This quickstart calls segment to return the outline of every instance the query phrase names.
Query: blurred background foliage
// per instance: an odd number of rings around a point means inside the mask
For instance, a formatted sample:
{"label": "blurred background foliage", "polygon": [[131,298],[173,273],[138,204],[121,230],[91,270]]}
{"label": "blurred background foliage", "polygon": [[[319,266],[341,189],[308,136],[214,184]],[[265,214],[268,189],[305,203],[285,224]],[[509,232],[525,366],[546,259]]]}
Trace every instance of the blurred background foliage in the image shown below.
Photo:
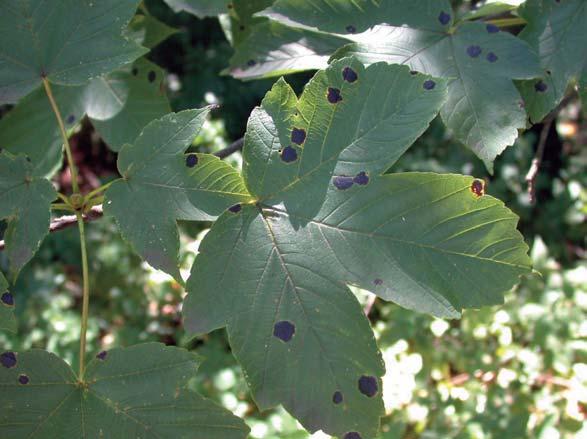
{"label": "blurred background foliage", "polygon": [[[395,305],[377,300],[369,313],[387,367],[383,390],[387,415],[382,421],[381,439],[410,438],[536,438],[540,439],[587,438],[587,147],[587,110],[582,110],[578,99],[571,99],[550,130],[543,164],[537,182],[537,203],[530,203],[524,178],[534,156],[542,126],[534,126],[498,159],[492,176],[468,150],[454,142],[438,120],[390,171],[427,171],[471,174],[486,180],[489,193],[501,199],[520,216],[520,228],[529,243],[538,274],[522,279],[520,285],[506,295],[505,306],[465,312],[461,321],[445,321],[401,309]],[[320,432],[310,436],[281,408],[260,414],[252,401],[240,369],[231,354],[224,330],[194,339],[187,339],[181,327],[182,288],[167,276],[148,267],[122,241],[112,220],[105,218],[88,225],[92,294],[89,342],[94,351],[155,340],[191,348],[206,358],[194,387],[248,421],[252,438],[328,438]],[[216,19],[199,20],[188,14],[175,14],[159,0],[144,2],[150,13],[179,31],[157,47],[148,57],[168,71],[167,86],[174,111],[214,103],[222,105],[194,143],[194,149],[213,153],[243,136],[248,116],[274,81],[243,82],[218,74],[227,64],[232,51]],[[78,236],[74,228],[51,235],[15,285],[19,335],[0,334],[0,345],[5,349],[45,348],[76,364],[77,360],[81,296]],[[86,121],[74,137],[75,153],[85,184],[91,187],[115,177],[115,159]],[[186,279],[200,243],[210,224],[181,224],[183,274]],[[286,78],[299,93],[311,74],[300,74]],[[360,301],[370,305],[373,298],[365,291],[355,291]],[[242,159],[238,152],[226,159],[238,168]],[[69,184],[66,171],[56,178],[61,186]],[[5,268],[5,260],[0,252],[0,268]]]}

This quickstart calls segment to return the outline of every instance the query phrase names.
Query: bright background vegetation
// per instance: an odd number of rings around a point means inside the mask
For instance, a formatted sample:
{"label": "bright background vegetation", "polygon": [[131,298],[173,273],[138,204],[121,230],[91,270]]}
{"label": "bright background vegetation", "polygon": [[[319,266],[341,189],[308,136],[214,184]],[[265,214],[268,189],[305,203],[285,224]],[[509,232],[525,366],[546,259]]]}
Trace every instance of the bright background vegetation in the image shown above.
{"label": "bright background vegetation", "polygon": [[[445,321],[407,311],[389,303],[377,301],[369,315],[388,369],[383,383],[386,412],[380,438],[534,438],[547,439],[587,437],[587,147],[587,120],[578,100],[572,100],[563,111],[549,134],[544,165],[539,176],[536,206],[530,203],[524,180],[542,127],[536,126],[497,159],[493,177],[470,151],[452,141],[438,120],[393,169],[464,173],[487,179],[489,193],[505,201],[521,218],[520,228],[531,247],[535,268],[543,274],[527,278],[506,296],[506,306],[465,312],[461,321]],[[153,340],[192,348],[208,359],[200,369],[198,389],[248,421],[252,438],[305,438],[309,435],[282,409],[259,414],[249,395],[241,372],[230,352],[224,330],[189,341],[181,328],[182,288],[168,276],[149,268],[122,242],[112,221],[105,219],[88,225],[92,291],[89,343],[96,351]],[[149,57],[169,72],[167,83],[174,111],[216,102],[222,105],[194,144],[195,151],[217,151],[243,135],[248,115],[270,87],[274,80],[243,82],[218,74],[227,64],[232,51],[215,19],[199,20],[185,13],[175,14],[159,0],[145,1],[150,12],[180,31],[156,48]],[[19,337],[0,335],[0,344],[4,349],[24,350],[33,347],[49,349],[70,362],[76,362],[81,300],[77,231],[70,229],[50,236],[17,283]],[[87,188],[114,176],[115,160],[86,122],[74,137],[75,153]],[[182,226],[182,255],[185,278],[207,225],[187,224]],[[311,74],[288,76],[288,81],[299,91]],[[228,160],[237,167],[241,164],[238,152]],[[68,175],[62,174],[60,184],[68,186]],[[0,252],[0,269],[7,268]],[[364,293],[356,291],[363,302],[368,300]]]}

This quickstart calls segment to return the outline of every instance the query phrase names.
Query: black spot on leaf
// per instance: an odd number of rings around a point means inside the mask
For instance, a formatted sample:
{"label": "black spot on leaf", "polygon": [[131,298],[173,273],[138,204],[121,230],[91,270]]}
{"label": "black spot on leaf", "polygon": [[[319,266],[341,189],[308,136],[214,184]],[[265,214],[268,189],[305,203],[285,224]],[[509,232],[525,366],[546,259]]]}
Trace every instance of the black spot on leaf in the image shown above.
{"label": "black spot on leaf", "polygon": [[375,286],[381,286],[383,284],[383,280],[379,278],[376,278],[373,282]]}
{"label": "black spot on leaf", "polygon": [[476,58],[480,56],[482,52],[482,48],[480,46],[474,45],[472,45],[468,47],[466,51],[468,56],[469,56],[472,58]]}
{"label": "black spot on leaf", "polygon": [[359,391],[363,394],[368,397],[374,397],[378,392],[378,386],[377,379],[372,376],[361,376],[358,382]]}
{"label": "black spot on leaf", "polygon": [[131,72],[133,76],[137,76],[139,72],[138,68],[134,67],[131,71]]}
{"label": "black spot on leaf", "polygon": [[102,351],[96,355],[96,358],[103,361],[106,359],[107,355],[107,351]]}
{"label": "black spot on leaf", "polygon": [[295,162],[297,160],[298,156],[296,149],[290,146],[285,147],[281,152],[281,158],[284,162],[289,163]]}
{"label": "black spot on leaf", "polygon": [[289,342],[293,337],[295,333],[295,325],[288,321],[279,321],[274,326],[273,335],[281,340],[285,342]]}
{"label": "black spot on leaf", "polygon": [[497,33],[500,31],[499,27],[494,24],[490,24],[492,23],[486,25],[486,29],[488,33]]}
{"label": "black spot on leaf", "polygon": [[252,67],[256,65],[258,63],[255,60],[251,59],[247,61],[247,66]]}
{"label": "black spot on leaf", "polygon": [[360,172],[354,177],[353,182],[359,185],[367,185],[369,182],[369,176],[364,172]]}
{"label": "black spot on leaf", "polygon": [[332,104],[336,104],[341,101],[343,100],[343,99],[340,93],[340,90],[336,88],[329,87],[327,93],[327,97],[328,101]]}
{"label": "black spot on leaf", "polygon": [[301,145],[305,142],[306,136],[306,131],[303,129],[295,128],[292,130],[291,137],[291,141],[296,144]]}
{"label": "black spot on leaf", "polygon": [[340,190],[344,190],[348,189],[353,186],[354,182],[354,181],[353,177],[341,176],[337,176],[333,178],[333,183],[336,188]]}
{"label": "black spot on leaf", "polygon": [[21,374],[18,379],[18,382],[23,385],[25,385],[29,383],[29,381],[30,381],[28,376],[24,374]]}
{"label": "black spot on leaf", "polygon": [[546,83],[541,80],[537,82],[534,87],[537,93],[538,92],[543,93],[547,91],[548,90],[548,86]]}
{"label": "black spot on leaf", "polygon": [[191,154],[186,157],[186,166],[190,168],[191,168],[195,167],[198,163],[198,158],[196,154]]}
{"label": "black spot on leaf", "polygon": [[478,197],[482,197],[485,193],[485,183],[481,180],[477,179],[476,178],[471,185],[471,191]]}
{"label": "black spot on leaf", "polygon": [[349,432],[344,435],[343,439],[362,439],[361,435],[359,433],[355,432]]}
{"label": "black spot on leaf", "polygon": [[333,395],[332,399],[333,403],[337,405],[342,403],[343,401],[343,395],[340,391],[336,391]]}
{"label": "black spot on leaf", "polygon": [[236,204],[232,206],[228,209],[228,210],[233,213],[237,213],[241,211],[242,209],[242,208],[241,204]]}
{"label": "black spot on leaf", "polygon": [[413,70],[411,70],[410,73],[412,75],[416,75],[420,72]]}
{"label": "black spot on leaf", "polygon": [[487,56],[487,60],[492,63],[496,62],[498,59],[497,55],[493,52],[489,52]]}
{"label": "black spot on leaf", "polygon": [[0,355],[0,364],[6,368],[12,368],[16,366],[17,362],[16,354],[13,352],[5,352]]}
{"label": "black spot on leaf", "polygon": [[2,303],[7,306],[14,306],[14,298],[12,294],[8,292],[7,292],[3,294],[2,293],[1,299]]}
{"label": "black spot on leaf", "polygon": [[69,115],[66,120],[66,123],[70,125],[75,121],[75,117],[72,113],[72,115]]}
{"label": "black spot on leaf", "polygon": [[148,74],[148,81],[152,83],[153,82],[156,80],[156,76],[157,76],[155,71],[151,70]]}
{"label": "black spot on leaf", "polygon": [[351,83],[355,82],[358,78],[358,76],[356,72],[350,67],[345,67],[343,70],[342,75],[344,80]]}
{"label": "black spot on leaf", "polygon": [[432,80],[428,80],[423,83],[424,90],[431,90],[435,88],[436,83]]}
{"label": "black spot on leaf", "polygon": [[442,11],[439,16],[438,18],[439,22],[443,25],[447,25],[450,21],[452,16],[444,11]]}
{"label": "black spot on leaf", "polygon": [[356,33],[356,27],[352,25],[347,25],[349,26],[345,26],[347,27],[345,28],[348,33],[352,34]]}

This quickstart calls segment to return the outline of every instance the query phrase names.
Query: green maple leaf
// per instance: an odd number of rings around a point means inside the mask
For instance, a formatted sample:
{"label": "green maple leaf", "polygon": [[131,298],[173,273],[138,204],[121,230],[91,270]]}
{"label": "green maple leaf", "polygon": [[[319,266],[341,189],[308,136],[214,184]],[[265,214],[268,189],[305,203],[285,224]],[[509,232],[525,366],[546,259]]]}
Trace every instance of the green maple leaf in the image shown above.
{"label": "green maple leaf", "polygon": [[106,193],[105,212],[115,217],[124,238],[129,241],[138,254],[154,267],[165,271],[181,281],[178,266],[179,237],[176,220],[211,220],[236,203],[249,201],[250,197],[238,172],[233,168],[212,155],[202,154],[184,154],[201,128],[210,108],[191,110],[178,113],[172,113],[150,123],[132,145],[125,145],[118,155],[118,169],[123,178],[112,185]]}
{"label": "green maple leaf", "polygon": [[442,118],[457,138],[474,151],[491,171],[496,157],[508,146],[513,144],[518,135],[518,129],[526,128],[526,116],[521,97],[513,82],[514,79],[530,79],[540,74],[537,56],[526,43],[494,26],[468,22],[454,24],[454,13],[448,0],[394,0],[379,3],[368,0],[349,2],[344,0],[304,2],[297,0],[279,0],[262,14],[289,26],[301,27],[306,30],[318,30],[344,36],[356,42],[344,46],[334,54],[335,58],[353,55],[366,64],[381,61],[396,64],[405,64],[418,71],[435,76],[449,79],[449,98],[441,111]]}
{"label": "green maple leaf", "polygon": [[[53,92],[68,131],[74,130],[86,114],[109,148],[117,152],[125,144],[133,141],[148,123],[170,112],[170,105],[162,87],[164,72],[159,67],[145,59],[141,58],[131,65],[97,78],[82,86],[53,86]],[[14,154],[23,154],[29,157],[34,167],[34,174],[39,176],[52,175],[62,164],[63,141],[52,109],[44,89],[39,88],[24,98],[0,120],[0,145]]]}
{"label": "green maple leaf", "polygon": [[149,343],[100,353],[88,366],[82,380],[77,376],[68,364],[54,355],[42,350],[34,350],[22,353],[4,352],[0,355],[0,387],[3,396],[0,402],[0,436],[8,438],[77,438],[82,437],[175,439],[179,437],[188,439],[245,439],[248,429],[241,420],[187,388],[188,381],[196,374],[199,358],[188,351],[155,343]]}
{"label": "green maple leaf", "polygon": [[587,2],[580,0],[567,0],[559,2],[540,0],[529,0],[520,8],[520,15],[527,20],[527,24],[519,37],[528,42],[539,54],[542,71],[541,77],[531,81],[521,83],[519,87],[525,101],[527,110],[533,123],[538,123],[552,110],[559,104],[565,95],[570,82],[578,80],[583,70],[587,65]]}
{"label": "green maple leaf", "polygon": [[184,305],[185,326],[190,333],[204,333],[226,325],[233,353],[242,365],[257,404],[262,410],[281,404],[310,431],[320,430],[345,438],[374,437],[383,411],[380,376],[385,372],[372,332],[359,304],[346,285],[356,285],[403,306],[445,317],[458,317],[462,309],[501,303],[505,292],[531,269],[526,246],[516,229],[517,217],[494,198],[483,194],[483,183],[471,177],[416,173],[381,176],[426,128],[446,99],[446,83],[420,74],[412,75],[407,67],[378,63],[365,68],[354,59],[342,59],[315,75],[299,100],[284,81],[278,82],[249,120],[244,151],[244,178],[257,202],[224,212],[203,240],[187,286],[189,294]]}
{"label": "green maple leaf", "polygon": [[4,151],[0,153],[0,219],[6,219],[8,224],[4,237],[6,244],[5,252],[9,260],[11,277],[15,279],[22,268],[32,257],[48,233],[50,220],[50,205],[57,195],[49,180],[33,177],[33,166],[22,156],[13,156]]}
{"label": "green maple leaf", "polygon": [[2,34],[0,41],[0,103],[15,102],[36,88],[44,78],[53,83],[64,85],[77,85],[122,66],[144,54],[147,50],[122,36],[122,32],[134,14],[140,0],[54,0],[50,1],[38,0],[5,0],[0,5],[0,27]]}
{"label": "green maple leaf", "polygon": [[13,332],[16,332],[17,328],[17,323],[14,314],[14,298],[8,290],[9,285],[1,271],[0,273],[0,330],[5,330]]}

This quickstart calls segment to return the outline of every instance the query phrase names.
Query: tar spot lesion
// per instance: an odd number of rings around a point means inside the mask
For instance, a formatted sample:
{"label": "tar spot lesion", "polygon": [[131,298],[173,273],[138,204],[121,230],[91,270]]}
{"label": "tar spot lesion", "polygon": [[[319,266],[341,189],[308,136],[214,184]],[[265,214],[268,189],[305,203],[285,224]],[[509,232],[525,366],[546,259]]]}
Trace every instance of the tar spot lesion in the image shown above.
{"label": "tar spot lesion", "polygon": [[75,121],[75,115],[71,114],[66,118],[66,123],[70,125],[74,123]]}
{"label": "tar spot lesion", "polygon": [[357,432],[349,432],[344,435],[343,439],[362,439],[361,435]]}
{"label": "tar spot lesion", "polygon": [[492,63],[496,62],[498,59],[497,55],[493,52],[489,52],[487,56],[487,60]]}
{"label": "tar spot lesion", "polygon": [[190,154],[186,156],[186,165],[188,168],[192,168],[196,166],[198,163],[198,158],[196,154]]}
{"label": "tar spot lesion", "polygon": [[470,188],[473,194],[474,194],[478,197],[484,196],[485,192],[485,183],[483,180],[475,179],[472,183]]}
{"label": "tar spot lesion", "polygon": [[0,364],[4,367],[9,369],[15,367],[17,364],[17,358],[15,353],[8,351],[10,352],[5,352],[0,355]]}
{"label": "tar spot lesion", "polygon": [[280,151],[280,156],[282,160],[286,163],[292,163],[296,161],[298,157],[298,153],[297,153],[296,149],[290,146],[287,146]]}
{"label": "tar spot lesion", "polygon": [[468,56],[472,58],[478,58],[481,54],[482,53],[482,49],[480,46],[474,45],[472,45],[468,47],[466,51]]}
{"label": "tar spot lesion", "polygon": [[357,32],[356,27],[353,25],[347,25],[345,29],[347,32],[348,33],[353,34]]}
{"label": "tar spot lesion", "polygon": [[107,357],[107,351],[102,351],[96,355],[96,358],[99,360],[104,361]]}
{"label": "tar spot lesion", "polygon": [[344,398],[342,392],[338,391],[335,391],[332,397],[332,402],[336,405],[338,405],[342,403]]}
{"label": "tar spot lesion", "polygon": [[447,25],[450,21],[452,16],[444,11],[441,11],[438,18],[439,22],[443,25]]}
{"label": "tar spot lesion", "polygon": [[253,67],[258,63],[255,60],[251,59],[247,61],[247,66],[249,67]]}
{"label": "tar spot lesion", "polygon": [[29,377],[27,375],[23,374],[21,374],[18,378],[18,382],[22,385],[27,385],[30,381]]}
{"label": "tar spot lesion", "polygon": [[494,24],[490,23],[486,25],[486,28],[487,32],[493,34],[493,33],[497,33],[500,31],[499,27]]}
{"label": "tar spot lesion", "polygon": [[357,73],[350,67],[345,67],[342,72],[342,76],[344,80],[350,83],[355,83],[353,82],[357,81],[358,77]]}
{"label": "tar spot lesion", "polygon": [[352,179],[355,184],[363,186],[368,184],[370,179],[366,172],[362,171],[361,171]]}
{"label": "tar spot lesion", "polygon": [[242,208],[241,204],[236,204],[232,206],[227,209],[232,213],[239,213],[242,209]]}
{"label": "tar spot lesion", "polygon": [[284,342],[289,342],[293,337],[295,333],[295,326],[292,322],[286,321],[281,321],[274,324],[273,335],[278,338]]}
{"label": "tar spot lesion", "polygon": [[133,68],[132,68],[131,72],[133,76],[137,76],[139,72],[139,69],[135,67]]}
{"label": "tar spot lesion", "polygon": [[376,377],[363,375],[359,378],[358,383],[358,387],[360,392],[367,397],[371,398],[377,395],[378,391],[378,383]]}
{"label": "tar spot lesion", "polygon": [[431,80],[427,80],[423,83],[423,87],[424,89],[429,91],[434,89],[436,85],[435,81]]}
{"label": "tar spot lesion", "polygon": [[155,71],[151,70],[148,74],[148,81],[152,83],[153,82],[156,80],[157,75]]}
{"label": "tar spot lesion", "polygon": [[327,96],[328,102],[332,104],[336,104],[344,99],[342,97],[341,94],[340,89],[331,87],[329,87],[327,91]]}
{"label": "tar spot lesion", "polygon": [[373,282],[375,286],[381,286],[383,284],[383,280],[379,278],[375,278]]}
{"label": "tar spot lesion", "polygon": [[306,138],[306,131],[303,129],[297,128],[293,128],[291,135],[291,141],[297,145],[301,145],[305,142]]}
{"label": "tar spot lesion", "polygon": [[353,186],[354,182],[354,178],[353,177],[343,176],[337,176],[333,178],[333,183],[336,188],[340,190],[344,190],[348,189]]}
{"label": "tar spot lesion", "polygon": [[4,292],[6,293],[3,293],[0,300],[5,306],[12,307],[14,306],[14,299],[13,295],[9,292]]}
{"label": "tar spot lesion", "polygon": [[548,90],[548,86],[544,81],[540,80],[534,86],[536,92],[543,93],[547,91]]}

